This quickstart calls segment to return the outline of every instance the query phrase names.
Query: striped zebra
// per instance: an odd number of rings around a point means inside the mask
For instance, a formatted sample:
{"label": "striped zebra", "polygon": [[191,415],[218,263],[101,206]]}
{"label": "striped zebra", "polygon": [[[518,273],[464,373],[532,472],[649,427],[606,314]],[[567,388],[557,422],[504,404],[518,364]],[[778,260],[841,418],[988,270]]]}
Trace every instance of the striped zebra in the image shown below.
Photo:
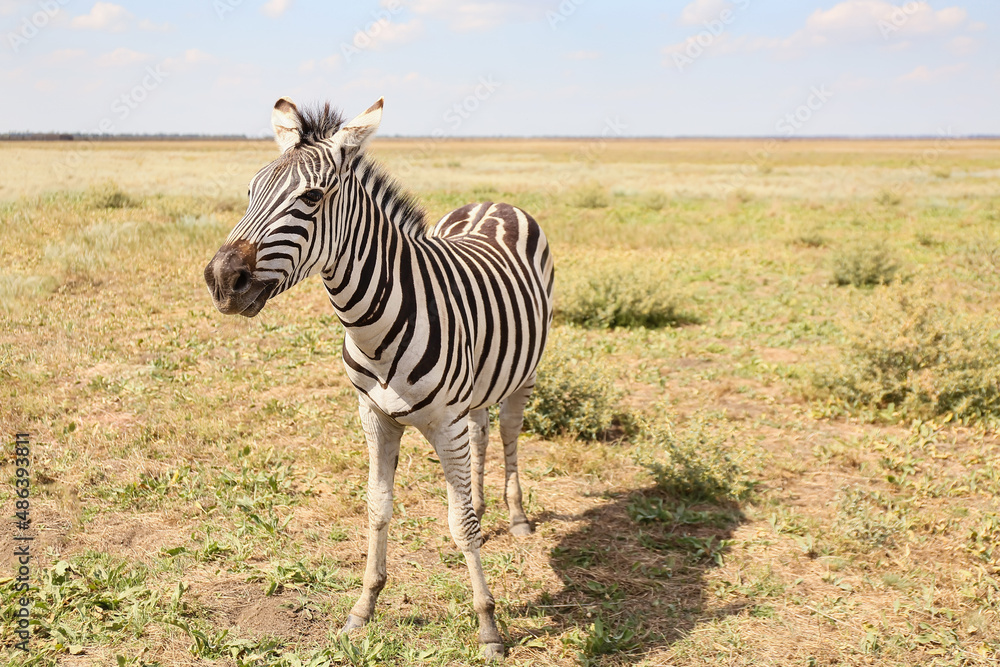
{"label": "striped zebra", "polygon": [[545,236],[533,218],[513,205],[488,203],[463,205],[429,228],[420,207],[364,151],[381,122],[382,99],[348,123],[328,106],[302,112],[286,97],[273,106],[272,125],[282,154],[251,179],[248,210],[203,272],[214,303],[222,313],[254,317],[270,299],[311,275],[320,274],[333,306],[346,331],[342,360],[358,393],[361,421],[369,450],[368,507],[369,520],[368,553],[362,592],[342,631],[361,627],[370,617],[386,579],[387,532],[393,509],[393,484],[403,427],[415,426],[432,445],[442,465],[447,485],[449,527],[454,541],[464,555],[470,573],[484,656],[502,656],[503,644],[494,619],[494,604],[480,558],[484,463],[488,438],[488,406],[500,403],[499,424],[505,459],[505,496],[512,534],[520,536],[532,532],[523,509],[517,466],[517,440],[552,317],[553,262]]}

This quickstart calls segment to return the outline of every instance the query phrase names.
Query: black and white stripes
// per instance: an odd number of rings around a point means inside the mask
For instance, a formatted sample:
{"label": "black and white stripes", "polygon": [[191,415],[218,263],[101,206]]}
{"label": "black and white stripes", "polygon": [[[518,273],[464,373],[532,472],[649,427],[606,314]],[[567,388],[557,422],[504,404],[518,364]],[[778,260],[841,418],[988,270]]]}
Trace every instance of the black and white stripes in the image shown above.
{"label": "black and white stripes", "polygon": [[546,238],[532,216],[513,206],[488,202],[462,206],[428,228],[422,209],[363,151],[381,120],[382,100],[347,124],[329,108],[304,114],[283,97],[273,109],[272,122],[283,155],[260,171],[251,182],[247,212],[204,272],[216,306],[223,312],[253,316],[272,298],[310,275],[321,275],[334,309],[346,329],[343,357],[348,376],[358,391],[371,462],[369,485],[370,540],[364,592],[352,612],[348,628],[366,621],[385,580],[385,532],[392,509],[392,476],[402,425],[414,425],[427,437],[440,458],[448,485],[449,521],[455,541],[467,556],[481,625],[480,637],[489,652],[500,642],[493,619],[493,606],[478,557],[488,406],[501,402],[501,427],[507,473],[506,494],[514,534],[530,532],[521,504],[515,443],[552,317],[553,264]]}

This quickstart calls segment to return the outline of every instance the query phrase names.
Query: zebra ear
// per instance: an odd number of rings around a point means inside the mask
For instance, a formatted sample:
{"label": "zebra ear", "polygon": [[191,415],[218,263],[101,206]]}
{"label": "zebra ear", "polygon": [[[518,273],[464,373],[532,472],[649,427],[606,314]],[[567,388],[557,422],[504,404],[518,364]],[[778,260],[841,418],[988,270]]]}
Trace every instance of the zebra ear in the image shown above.
{"label": "zebra ear", "polygon": [[373,105],[346,124],[340,129],[343,134],[343,145],[352,154],[356,154],[362,151],[374,136],[381,121],[384,98],[380,98]]}
{"label": "zebra ear", "polygon": [[301,118],[294,102],[286,97],[282,97],[275,104],[271,116],[271,122],[277,144],[283,153],[298,144],[301,138]]}

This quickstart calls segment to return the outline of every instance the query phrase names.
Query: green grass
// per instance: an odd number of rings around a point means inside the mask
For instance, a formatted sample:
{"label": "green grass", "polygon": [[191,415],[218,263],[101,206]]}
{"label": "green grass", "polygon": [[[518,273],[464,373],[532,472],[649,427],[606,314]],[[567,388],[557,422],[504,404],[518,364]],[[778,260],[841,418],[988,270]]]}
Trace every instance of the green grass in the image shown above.
{"label": "green grass", "polygon": [[975,312],[948,295],[941,283],[924,282],[912,285],[898,285],[881,290],[860,303],[854,321],[849,323],[847,342],[840,361],[815,373],[813,383],[825,395],[850,410],[895,419],[908,419],[946,416],[968,422],[996,421],[1000,416],[1000,367],[996,362],[1000,354],[1000,325],[992,312]]}
{"label": "green grass", "polygon": [[[789,142],[760,172],[739,176],[754,142],[607,142],[443,142],[428,154],[410,141],[387,141],[375,149],[436,217],[470,200],[520,204],[543,224],[556,260],[557,320],[522,440],[520,476],[535,535],[520,541],[508,537],[497,428],[489,451],[484,556],[511,665],[992,665],[1000,655],[999,444],[996,430],[1000,235],[1000,144],[958,141],[932,167],[916,168],[926,147],[918,142]],[[72,182],[52,169],[61,146],[0,145],[0,169],[38,170],[0,206],[0,429],[33,434],[33,653],[24,656],[11,646],[15,594],[5,584],[0,609],[0,661],[14,665],[446,665],[479,663],[466,569],[449,538],[441,468],[426,443],[409,431],[401,444],[389,554],[389,582],[371,625],[347,639],[334,636],[359,592],[365,550],[367,455],[340,355],[344,335],[318,283],[307,283],[275,300],[255,321],[228,319],[213,310],[201,271],[241,215],[246,182],[274,149],[265,144],[107,144],[88,149],[91,168]],[[3,484],[0,501],[11,508],[13,485]],[[137,151],[144,153],[143,170],[130,169]]]}
{"label": "green grass", "polygon": [[602,257],[581,261],[562,267],[556,312],[557,321],[592,329],[638,328],[657,328],[697,323],[697,318],[683,311],[676,296],[671,291],[674,278],[668,267],[645,264],[632,264],[629,257]]}
{"label": "green grass", "polygon": [[636,417],[621,404],[625,393],[615,385],[615,378],[599,361],[601,350],[585,345],[579,336],[570,331],[558,331],[548,340],[546,354],[539,367],[535,387],[525,413],[525,429],[544,437],[567,435],[584,440],[594,440],[628,434],[635,430]]}

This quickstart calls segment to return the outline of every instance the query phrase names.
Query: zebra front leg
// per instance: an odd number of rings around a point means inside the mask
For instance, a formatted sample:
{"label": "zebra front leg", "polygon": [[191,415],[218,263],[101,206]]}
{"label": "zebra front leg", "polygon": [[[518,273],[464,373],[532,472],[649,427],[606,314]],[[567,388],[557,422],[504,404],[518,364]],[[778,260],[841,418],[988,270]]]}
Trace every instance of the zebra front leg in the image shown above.
{"label": "zebra front leg", "polygon": [[481,521],[485,511],[484,478],[485,462],[488,443],[489,421],[488,407],[470,411],[468,423],[470,436],[471,462],[472,472],[472,504],[477,517]]}
{"label": "zebra front leg", "polygon": [[367,562],[363,580],[363,592],[353,607],[341,632],[348,632],[365,624],[372,616],[377,599],[387,580],[386,560],[388,527],[393,511],[393,485],[403,427],[380,411],[370,406],[361,398],[360,403],[361,420],[369,451],[369,475],[367,489],[367,499],[369,522]]}
{"label": "zebra front leg", "polygon": [[473,606],[479,621],[479,637],[484,657],[489,658],[503,657],[504,651],[503,643],[495,621],[495,603],[487,582],[480,556],[480,548],[482,541],[480,522],[473,507],[469,435],[466,427],[459,431],[454,427],[438,432],[425,432],[424,434],[433,446],[443,467],[447,488],[449,526],[453,539],[465,558],[470,575],[473,592]]}
{"label": "zebra front leg", "polygon": [[517,441],[523,425],[523,413],[534,386],[534,376],[519,389],[509,396],[501,403],[499,417],[501,437],[504,449],[505,469],[505,478],[504,499],[509,511],[510,523],[509,531],[516,536],[525,536],[531,534],[532,530],[523,508],[521,487],[519,481],[517,454]]}

